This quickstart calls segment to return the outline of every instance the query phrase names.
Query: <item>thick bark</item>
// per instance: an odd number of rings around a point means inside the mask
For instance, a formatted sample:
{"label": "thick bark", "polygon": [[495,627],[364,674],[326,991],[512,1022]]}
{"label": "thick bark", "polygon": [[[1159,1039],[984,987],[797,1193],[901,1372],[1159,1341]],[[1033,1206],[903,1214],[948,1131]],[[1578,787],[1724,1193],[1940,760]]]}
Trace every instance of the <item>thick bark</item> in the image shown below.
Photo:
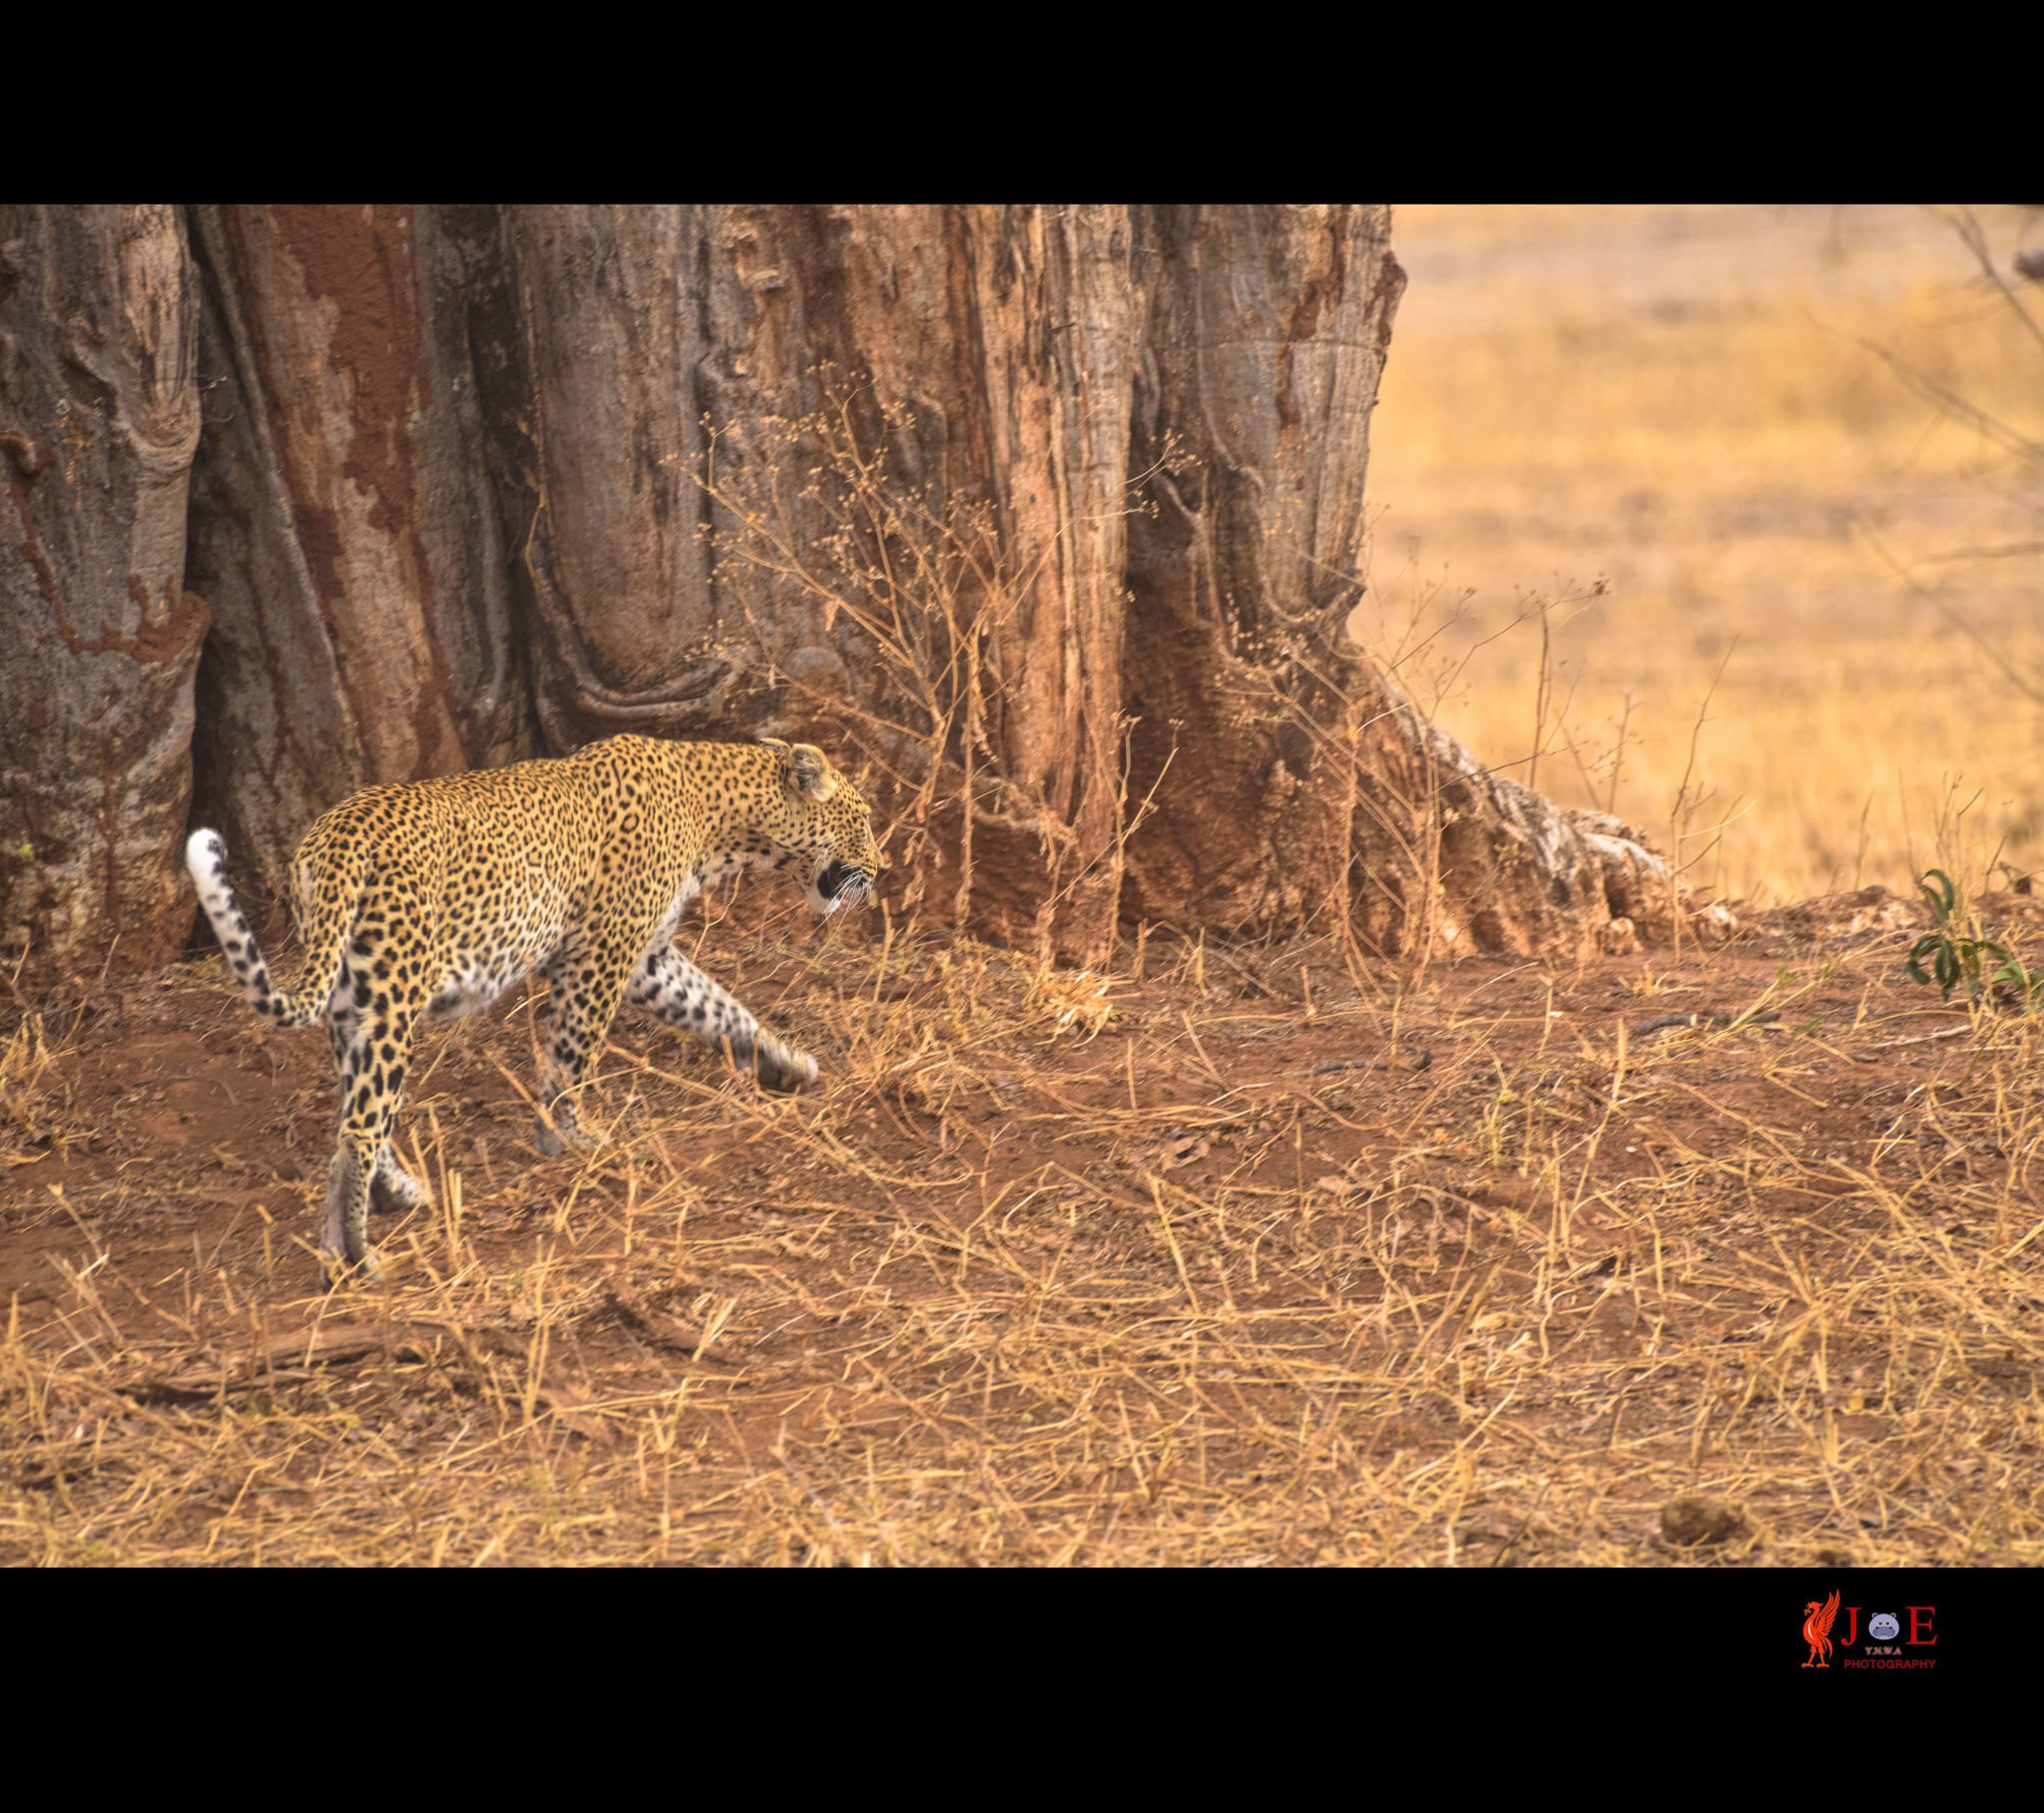
{"label": "thick bark", "polygon": [[699,274],[707,222],[699,209],[543,207],[506,211],[522,340],[530,361],[532,461],[537,482],[527,564],[536,638],[535,700],[548,745],[558,750],[618,732],[699,733],[712,729],[749,651],[726,646],[698,528],[704,511],[697,483],[704,442],[698,368],[706,352]]}
{"label": "thick bark", "polygon": [[[870,641],[812,588],[769,589],[758,658],[789,680],[780,707],[796,725],[846,694],[836,733],[866,746],[911,789],[933,760],[942,770],[923,896],[932,903],[968,902],[974,919],[1000,937],[1052,936],[1068,952],[1096,956],[1114,932],[1121,888],[1120,706],[1130,405],[1140,358],[1141,290],[1131,219],[1124,208],[734,210],[720,229],[709,294],[715,356],[706,362],[705,409],[732,433],[741,495],[777,443],[773,418],[826,413],[837,396],[863,452],[883,457],[900,496],[918,500],[925,556],[971,544],[981,561],[953,572],[954,597],[918,601],[937,628],[900,633],[949,704],[948,730],[892,693]],[[822,540],[829,513],[796,499],[788,517],[793,545]],[[865,711],[931,735],[923,751],[873,732]],[[896,898],[915,899],[919,883],[899,876]],[[895,546],[887,559],[907,568],[915,551]]]}
{"label": "thick bark", "polygon": [[1419,713],[1344,632],[1362,590],[1363,488],[1369,425],[1404,276],[1390,252],[1387,209],[1156,209],[1142,218],[1149,299],[1133,438],[1146,508],[1131,520],[1125,685],[1132,714],[1132,792],[1155,806],[1131,837],[1122,916],[1275,933],[1347,921],[1379,953],[1452,949],[1526,953],[1621,945],[1634,933],[1613,918],[1656,929],[1669,917],[1668,873],[1637,832],[1595,815],[1569,813],[1484,767]]}
{"label": "thick bark", "polygon": [[[792,734],[837,748],[904,819],[892,900],[1096,963],[1124,920],[1276,932],[1348,920],[1375,949],[1576,949],[1619,914],[1650,926],[1666,873],[1632,833],[1570,815],[1492,775],[1424,723],[1342,631],[1358,595],[1368,425],[1401,284],[1383,208],[1089,208],[195,209],[192,281],[174,213],[136,215],[156,262],[114,252],[116,215],[23,215],[7,255],[5,398],[25,424],[7,440],[21,534],[0,559],[30,662],[11,663],[7,793],[37,872],[8,886],[8,925],[70,952],[105,899],[171,923],[189,665],[204,613],[182,593],[183,474],[198,416],[190,337],[196,294],[207,428],[192,475],[189,574],[215,617],[199,683],[196,817],[224,829],[258,900],[316,813],[360,785],[498,763],[628,729],[683,737]],[[183,306],[175,382],[127,344]],[[85,386],[67,346],[88,317],[113,375]],[[100,405],[156,427],[76,439]],[[111,310],[139,282],[158,313]],[[73,381],[71,440],[51,428]]]}
{"label": "thick bark", "polygon": [[1723,908],[1694,909],[1647,833],[1600,812],[1558,808],[1542,795],[1487,769],[1458,742],[1423,719],[1390,680],[1358,663],[1370,681],[1357,761],[1356,859],[1351,873],[1350,922],[1365,945],[1381,952],[1482,953],[1571,957],[1602,951],[1613,955],[1674,937],[1678,913],[1687,932],[1705,942],[1720,942],[1737,924]]}
{"label": "thick bark", "polygon": [[[977,922],[1007,939],[1043,938],[1073,961],[1099,962],[1120,919],[1279,933],[1352,915],[1376,949],[1574,950],[1618,915],[1665,918],[1663,866],[1621,826],[1587,826],[1482,767],[1418,716],[1342,631],[1359,594],[1367,431],[1403,277],[1390,253],[1385,209],[1169,209],[747,212],[722,235],[752,307],[722,305],[711,340],[727,350],[716,403],[742,448],[770,438],[768,415],[816,408],[821,361],[870,381],[864,445],[890,459],[901,488],[989,504],[1002,571],[1018,581],[1007,611],[970,597],[986,635],[988,779],[938,819],[939,903],[968,852]],[[787,590],[774,597],[763,658],[786,672],[849,671],[852,697],[872,706],[883,677],[868,648]],[[955,734],[940,752],[961,795],[970,752]],[[817,541],[823,524],[795,510],[791,542]],[[862,727],[847,713],[837,733],[856,742]],[[1125,790],[1120,735],[1132,717]]]}
{"label": "thick bark", "polygon": [[191,904],[179,856],[190,796],[193,676],[207,628],[207,606],[184,589],[188,477],[201,423],[194,361],[197,309],[183,217],[171,207],[0,207],[0,476],[7,488],[0,576],[0,947],[27,948],[62,965],[96,962],[115,948],[136,962],[158,962],[190,922]]}
{"label": "thick bark", "polygon": [[[953,505],[986,506],[1010,609],[993,613],[982,596],[957,602],[983,629],[991,704],[979,753],[975,903],[996,932],[1019,936],[1058,890],[1061,941],[1091,950],[1112,934],[1118,897],[1118,681],[1129,404],[1140,333],[1128,218],[1124,210],[818,208],[627,210],[512,210],[508,225],[533,385],[537,492],[529,550],[538,714],[551,747],[630,727],[674,734],[795,733],[861,744],[896,768],[920,758],[868,721],[903,717],[870,639],[816,589],[718,564],[698,529],[730,524],[705,499],[706,419],[722,435],[720,479],[785,521],[790,545],[817,547],[831,531],[826,500],[801,494],[821,448],[784,425],[843,401],[851,433],[938,522]],[[967,824],[955,800],[938,824],[951,878]],[[939,761],[967,762],[969,701]]]}
{"label": "thick bark", "polygon": [[226,832],[242,872],[275,890],[296,839],[318,813],[359,786],[492,765],[535,751],[521,639],[516,633],[500,505],[481,428],[478,375],[500,379],[514,327],[494,211],[439,215],[403,208],[195,209],[196,251],[205,278],[201,358],[208,385],[207,430],[193,481],[191,572],[215,613],[200,689],[198,817]]}
{"label": "thick bark", "polygon": [[1345,911],[1356,831],[1355,787],[1369,675],[1340,650],[1340,625],[1361,594],[1362,483],[1369,421],[1403,276],[1389,251],[1387,209],[1157,209],[1145,224],[1151,273],[1144,376],[1136,414],[1137,456],[1154,469],[1131,533],[1127,656],[1135,785],[1156,807],[1132,839],[1125,912],[1156,920],[1279,931]]}

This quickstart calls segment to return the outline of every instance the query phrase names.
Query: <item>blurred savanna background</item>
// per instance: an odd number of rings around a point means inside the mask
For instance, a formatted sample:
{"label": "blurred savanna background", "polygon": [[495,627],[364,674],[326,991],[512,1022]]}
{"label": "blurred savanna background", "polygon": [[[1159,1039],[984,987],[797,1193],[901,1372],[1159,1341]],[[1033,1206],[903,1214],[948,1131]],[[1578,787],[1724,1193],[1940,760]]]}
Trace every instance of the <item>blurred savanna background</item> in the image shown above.
{"label": "blurred savanna background", "polygon": [[1481,758],[1569,804],[1599,804],[1667,841],[1672,828],[1699,889],[1767,904],[1879,882],[1907,893],[1923,867],[1958,864],[1970,886],[2001,885],[2039,863],[2044,819],[2044,348],[2037,283],[2004,289],[1982,272],[1982,250],[2002,274],[2044,245],[2044,210],[1888,207],[1399,207],[1391,242],[1409,276],[1371,430],[1371,592],[1350,626],[1397,661],[1410,691]]}

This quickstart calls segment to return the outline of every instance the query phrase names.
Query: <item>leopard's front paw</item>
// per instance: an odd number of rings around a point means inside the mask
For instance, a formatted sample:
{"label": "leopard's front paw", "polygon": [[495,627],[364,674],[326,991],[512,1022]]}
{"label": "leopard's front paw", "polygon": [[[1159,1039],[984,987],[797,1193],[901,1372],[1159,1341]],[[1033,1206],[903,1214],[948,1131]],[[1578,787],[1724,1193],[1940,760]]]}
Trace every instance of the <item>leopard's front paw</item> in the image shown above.
{"label": "leopard's front paw", "polygon": [[541,1154],[549,1156],[558,1155],[570,1148],[591,1150],[602,1143],[600,1136],[582,1129],[572,1115],[566,1112],[562,1104],[557,1103],[552,1109],[551,1125],[544,1114],[536,1119],[535,1142]]}

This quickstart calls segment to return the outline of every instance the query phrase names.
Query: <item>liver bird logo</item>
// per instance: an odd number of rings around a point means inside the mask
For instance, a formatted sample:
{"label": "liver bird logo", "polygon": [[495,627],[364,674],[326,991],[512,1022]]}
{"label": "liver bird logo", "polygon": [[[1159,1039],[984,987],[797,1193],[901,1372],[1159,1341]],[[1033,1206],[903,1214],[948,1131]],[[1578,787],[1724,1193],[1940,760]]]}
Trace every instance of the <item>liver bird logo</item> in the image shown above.
{"label": "liver bird logo", "polygon": [[1821,1603],[1814,1600],[1807,1602],[1802,1630],[1803,1638],[1809,1646],[1809,1657],[1801,1667],[1827,1667],[1832,1644],[1829,1633],[1839,1605],[1839,1592],[1835,1590]]}

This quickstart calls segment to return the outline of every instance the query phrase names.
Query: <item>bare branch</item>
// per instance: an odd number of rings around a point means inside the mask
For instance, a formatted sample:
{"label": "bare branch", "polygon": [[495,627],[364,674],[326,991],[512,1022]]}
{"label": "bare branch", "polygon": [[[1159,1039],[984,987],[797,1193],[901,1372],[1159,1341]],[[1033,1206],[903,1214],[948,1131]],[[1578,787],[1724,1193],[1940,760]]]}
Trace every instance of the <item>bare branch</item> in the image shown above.
{"label": "bare branch", "polygon": [[1950,625],[1971,641],[2024,696],[2039,704],[2044,704],[2044,691],[2015,669],[2006,658],[1932,590],[1920,584],[1865,523],[1860,523],[1860,530],[1877,553],[1910,589],[1933,604]]}
{"label": "bare branch", "polygon": [[2023,299],[2013,290],[1995,267],[1987,243],[1985,233],[1971,208],[1967,206],[1952,216],[1934,208],[1928,211],[1951,227],[1973,254],[1983,273],[2017,314],[2040,347],[2044,347],[2044,329],[2032,315]]}

